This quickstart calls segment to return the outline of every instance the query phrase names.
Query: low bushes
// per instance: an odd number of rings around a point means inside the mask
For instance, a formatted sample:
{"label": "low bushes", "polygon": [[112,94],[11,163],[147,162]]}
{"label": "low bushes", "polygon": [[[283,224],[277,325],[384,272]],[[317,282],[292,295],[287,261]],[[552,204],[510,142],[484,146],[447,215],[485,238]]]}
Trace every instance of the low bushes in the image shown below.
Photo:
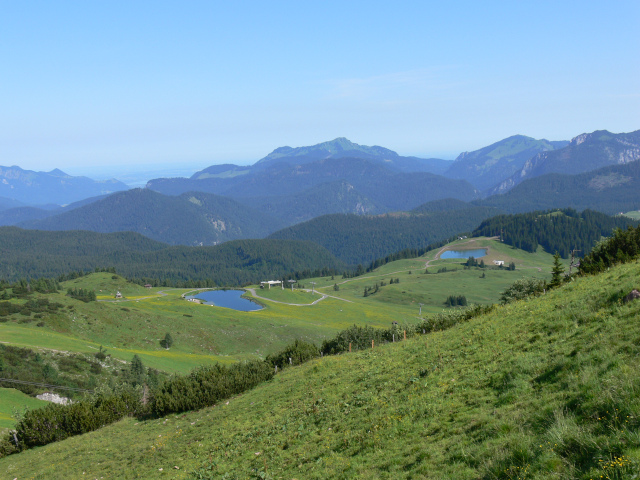
{"label": "low bushes", "polygon": [[152,393],[150,410],[154,415],[161,416],[170,413],[199,409],[204,407],[213,405],[219,401],[252,388],[263,381],[270,380],[274,374],[272,367],[269,363],[262,361],[252,361],[250,362],[234,364],[228,367],[217,364],[213,366],[199,367],[186,376],[176,376],[166,381]]}
{"label": "low bushes", "polygon": [[277,367],[280,369],[290,365],[298,365],[304,363],[313,358],[320,356],[320,353],[317,347],[312,343],[299,340],[295,340],[294,344],[290,345],[280,352],[279,353],[267,356],[265,361],[273,367]]}
{"label": "low bushes", "polygon": [[47,444],[73,436],[92,431],[116,421],[126,416],[141,413],[142,406],[140,400],[140,394],[132,389],[116,394],[85,399],[69,405],[50,404],[42,408],[27,411],[16,427],[17,448],[21,450]]}

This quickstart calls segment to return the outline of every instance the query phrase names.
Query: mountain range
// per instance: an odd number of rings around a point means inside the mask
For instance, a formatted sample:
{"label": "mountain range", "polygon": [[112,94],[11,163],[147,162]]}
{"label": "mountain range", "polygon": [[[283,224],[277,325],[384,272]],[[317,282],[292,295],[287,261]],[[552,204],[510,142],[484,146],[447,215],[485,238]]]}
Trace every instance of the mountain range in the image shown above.
{"label": "mountain range", "polygon": [[520,171],[528,160],[537,154],[564,148],[569,142],[565,141],[555,141],[539,140],[521,135],[515,135],[475,151],[461,153],[443,174],[448,177],[466,180],[480,190],[485,191]]}
{"label": "mountain range", "polygon": [[[265,237],[313,239],[328,247],[333,240],[320,241],[339,225],[342,232],[336,233],[350,253],[341,256],[336,248],[330,250],[346,262],[361,261],[386,254],[393,248],[413,248],[417,243],[439,241],[458,232],[475,228],[479,221],[493,214],[522,212],[566,207],[598,210],[610,214],[639,209],[640,198],[640,131],[619,134],[598,131],[577,136],[570,141],[548,141],[517,135],[472,152],[464,152],[454,161],[405,157],[383,147],[359,145],[342,138],[308,147],[279,147],[251,166],[215,165],[195,173],[189,178],[151,179],[145,189],[126,190],[126,186],[117,182],[95,182],[85,177],[71,177],[58,170],[47,173],[2,168],[3,184],[13,186],[0,192],[0,224],[40,230],[88,230],[98,232],[132,231],[171,245],[212,245],[236,239]],[[54,201],[79,196],[84,192],[101,193],[107,186],[125,190],[109,195],[95,195],[62,207]],[[365,246],[372,243],[366,236],[373,232],[386,237],[379,251]],[[33,206],[36,201],[45,205]]]}
{"label": "mountain range", "polygon": [[96,181],[84,176],[71,176],[58,169],[47,172],[39,172],[22,169],[16,166],[6,167],[0,166],[0,197],[6,197],[28,205],[44,205],[49,204],[64,205],[91,197],[107,194],[128,189],[129,187],[123,183],[114,179],[103,181]]}
{"label": "mountain range", "polygon": [[566,147],[560,149],[538,153],[527,160],[519,171],[498,184],[487,193],[491,194],[504,193],[525,180],[551,173],[557,173],[574,175],[595,170],[606,166],[624,164],[640,160],[640,130],[629,133],[614,134],[604,130],[576,136]]}

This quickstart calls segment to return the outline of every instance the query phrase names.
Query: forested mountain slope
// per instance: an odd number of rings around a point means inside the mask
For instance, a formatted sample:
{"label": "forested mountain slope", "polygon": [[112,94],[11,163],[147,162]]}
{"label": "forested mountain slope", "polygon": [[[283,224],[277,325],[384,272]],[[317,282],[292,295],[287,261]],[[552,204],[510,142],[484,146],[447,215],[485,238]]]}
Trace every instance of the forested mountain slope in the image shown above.
{"label": "forested mountain slope", "polygon": [[119,231],[131,231],[139,233],[156,240],[175,245],[211,245],[238,238],[261,238],[283,225],[280,222],[228,198],[202,193],[187,193],[179,197],[167,196],[148,189],[136,189],[111,195],[106,198],[61,214],[39,220],[20,223],[20,227],[45,230],[87,230],[105,233]]}
{"label": "forested mountain slope", "polygon": [[309,220],[322,215],[337,213],[370,214],[381,213],[384,209],[359,192],[351,185],[344,181],[336,181],[315,186],[301,192],[290,195],[254,197],[241,197],[236,200],[241,203],[279,219],[287,225],[291,225]]}
{"label": "forested mountain slope", "polygon": [[293,165],[278,162],[267,168],[253,170],[249,173],[227,177],[220,176],[197,179],[158,179],[150,181],[147,186],[151,189],[166,194],[175,195],[188,191],[197,191],[213,193],[234,198],[293,195],[323,184],[338,182],[346,182],[372,202],[388,211],[408,210],[428,201],[448,197],[470,200],[477,196],[478,192],[466,181],[449,179],[426,172],[406,173],[395,171],[385,165],[368,159],[356,158],[329,158],[299,165]]}
{"label": "forested mountain slope", "polygon": [[550,254],[557,252],[564,258],[569,258],[573,249],[577,249],[576,256],[581,257],[590,251],[602,237],[609,237],[616,228],[624,229],[637,223],[629,218],[622,216],[612,217],[602,213],[589,210],[585,210],[580,213],[572,209],[540,211],[513,215],[500,215],[483,221],[478,228],[474,230],[473,236],[500,236],[503,242],[520,249],[534,253],[540,244]]}
{"label": "forested mountain slope", "polygon": [[221,285],[236,285],[281,277],[288,273],[306,270],[313,271],[327,267],[342,271],[346,266],[322,247],[312,242],[273,240],[238,240],[211,247],[172,247],[149,239],[137,233],[125,232],[103,234],[85,231],[51,232],[19,229],[15,227],[0,227],[0,279],[13,281],[23,278],[55,277],[75,271],[92,271],[96,268],[116,267],[117,272],[129,278],[144,278],[157,284],[208,280]]}
{"label": "forested mountain slope", "polygon": [[635,161],[622,165],[615,165],[576,175],[548,174],[524,181],[505,194],[494,195],[483,200],[473,201],[475,205],[491,206],[510,213],[517,213],[555,208],[574,208],[578,210],[591,209],[611,214],[636,210],[640,207],[640,161]]}
{"label": "forested mountain slope", "polygon": [[472,207],[452,213],[445,211],[417,214],[400,213],[375,216],[363,216],[342,214],[326,215],[273,233],[269,238],[291,239],[313,241],[326,248],[335,256],[350,265],[365,264],[392,253],[409,248],[417,249],[466,231],[470,231],[478,226],[481,221],[496,214],[496,210],[492,208],[478,207]]}

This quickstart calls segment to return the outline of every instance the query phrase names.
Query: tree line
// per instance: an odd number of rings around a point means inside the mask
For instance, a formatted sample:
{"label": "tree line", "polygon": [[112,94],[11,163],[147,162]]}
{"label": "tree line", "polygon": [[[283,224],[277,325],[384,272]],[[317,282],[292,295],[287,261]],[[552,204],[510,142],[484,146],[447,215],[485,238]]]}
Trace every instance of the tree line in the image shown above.
{"label": "tree line", "polygon": [[613,217],[602,213],[590,210],[585,210],[581,212],[568,208],[509,215],[500,215],[484,221],[480,225],[473,233],[473,237],[484,236],[499,236],[504,243],[529,252],[535,252],[539,246],[549,253],[558,252],[562,258],[568,258],[574,249],[581,251],[581,256],[589,252],[602,237],[611,235],[612,231],[617,228],[624,228],[638,223],[631,219],[620,216]]}

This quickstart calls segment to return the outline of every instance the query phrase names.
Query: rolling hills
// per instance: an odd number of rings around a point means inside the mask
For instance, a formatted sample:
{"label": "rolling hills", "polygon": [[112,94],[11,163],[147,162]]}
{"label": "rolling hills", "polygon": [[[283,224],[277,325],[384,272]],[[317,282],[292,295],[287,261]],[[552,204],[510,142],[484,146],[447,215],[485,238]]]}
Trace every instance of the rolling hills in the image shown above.
{"label": "rolling hills", "polygon": [[581,278],[539,297],[511,303],[443,331],[353,353],[319,358],[299,367],[286,369],[272,380],[216,406],[155,419],[126,419],[100,430],[0,460],[0,470],[8,476],[29,475],[77,477],[107,475],[125,478],[167,476],[178,478],[434,478],[606,478],[632,478],[640,472],[640,442],[637,435],[640,401],[637,378],[640,302],[622,303],[622,296],[636,286],[637,264],[629,263],[596,276]]}
{"label": "rolling hills", "polygon": [[278,220],[228,198],[197,192],[186,193],[178,197],[163,195],[148,189],[134,189],[114,194],[102,199],[57,215],[38,220],[23,222],[18,225],[24,228],[43,230],[86,230],[104,233],[123,231],[136,232],[155,240],[174,245],[214,245],[226,241],[241,238],[261,238],[283,226]]}

